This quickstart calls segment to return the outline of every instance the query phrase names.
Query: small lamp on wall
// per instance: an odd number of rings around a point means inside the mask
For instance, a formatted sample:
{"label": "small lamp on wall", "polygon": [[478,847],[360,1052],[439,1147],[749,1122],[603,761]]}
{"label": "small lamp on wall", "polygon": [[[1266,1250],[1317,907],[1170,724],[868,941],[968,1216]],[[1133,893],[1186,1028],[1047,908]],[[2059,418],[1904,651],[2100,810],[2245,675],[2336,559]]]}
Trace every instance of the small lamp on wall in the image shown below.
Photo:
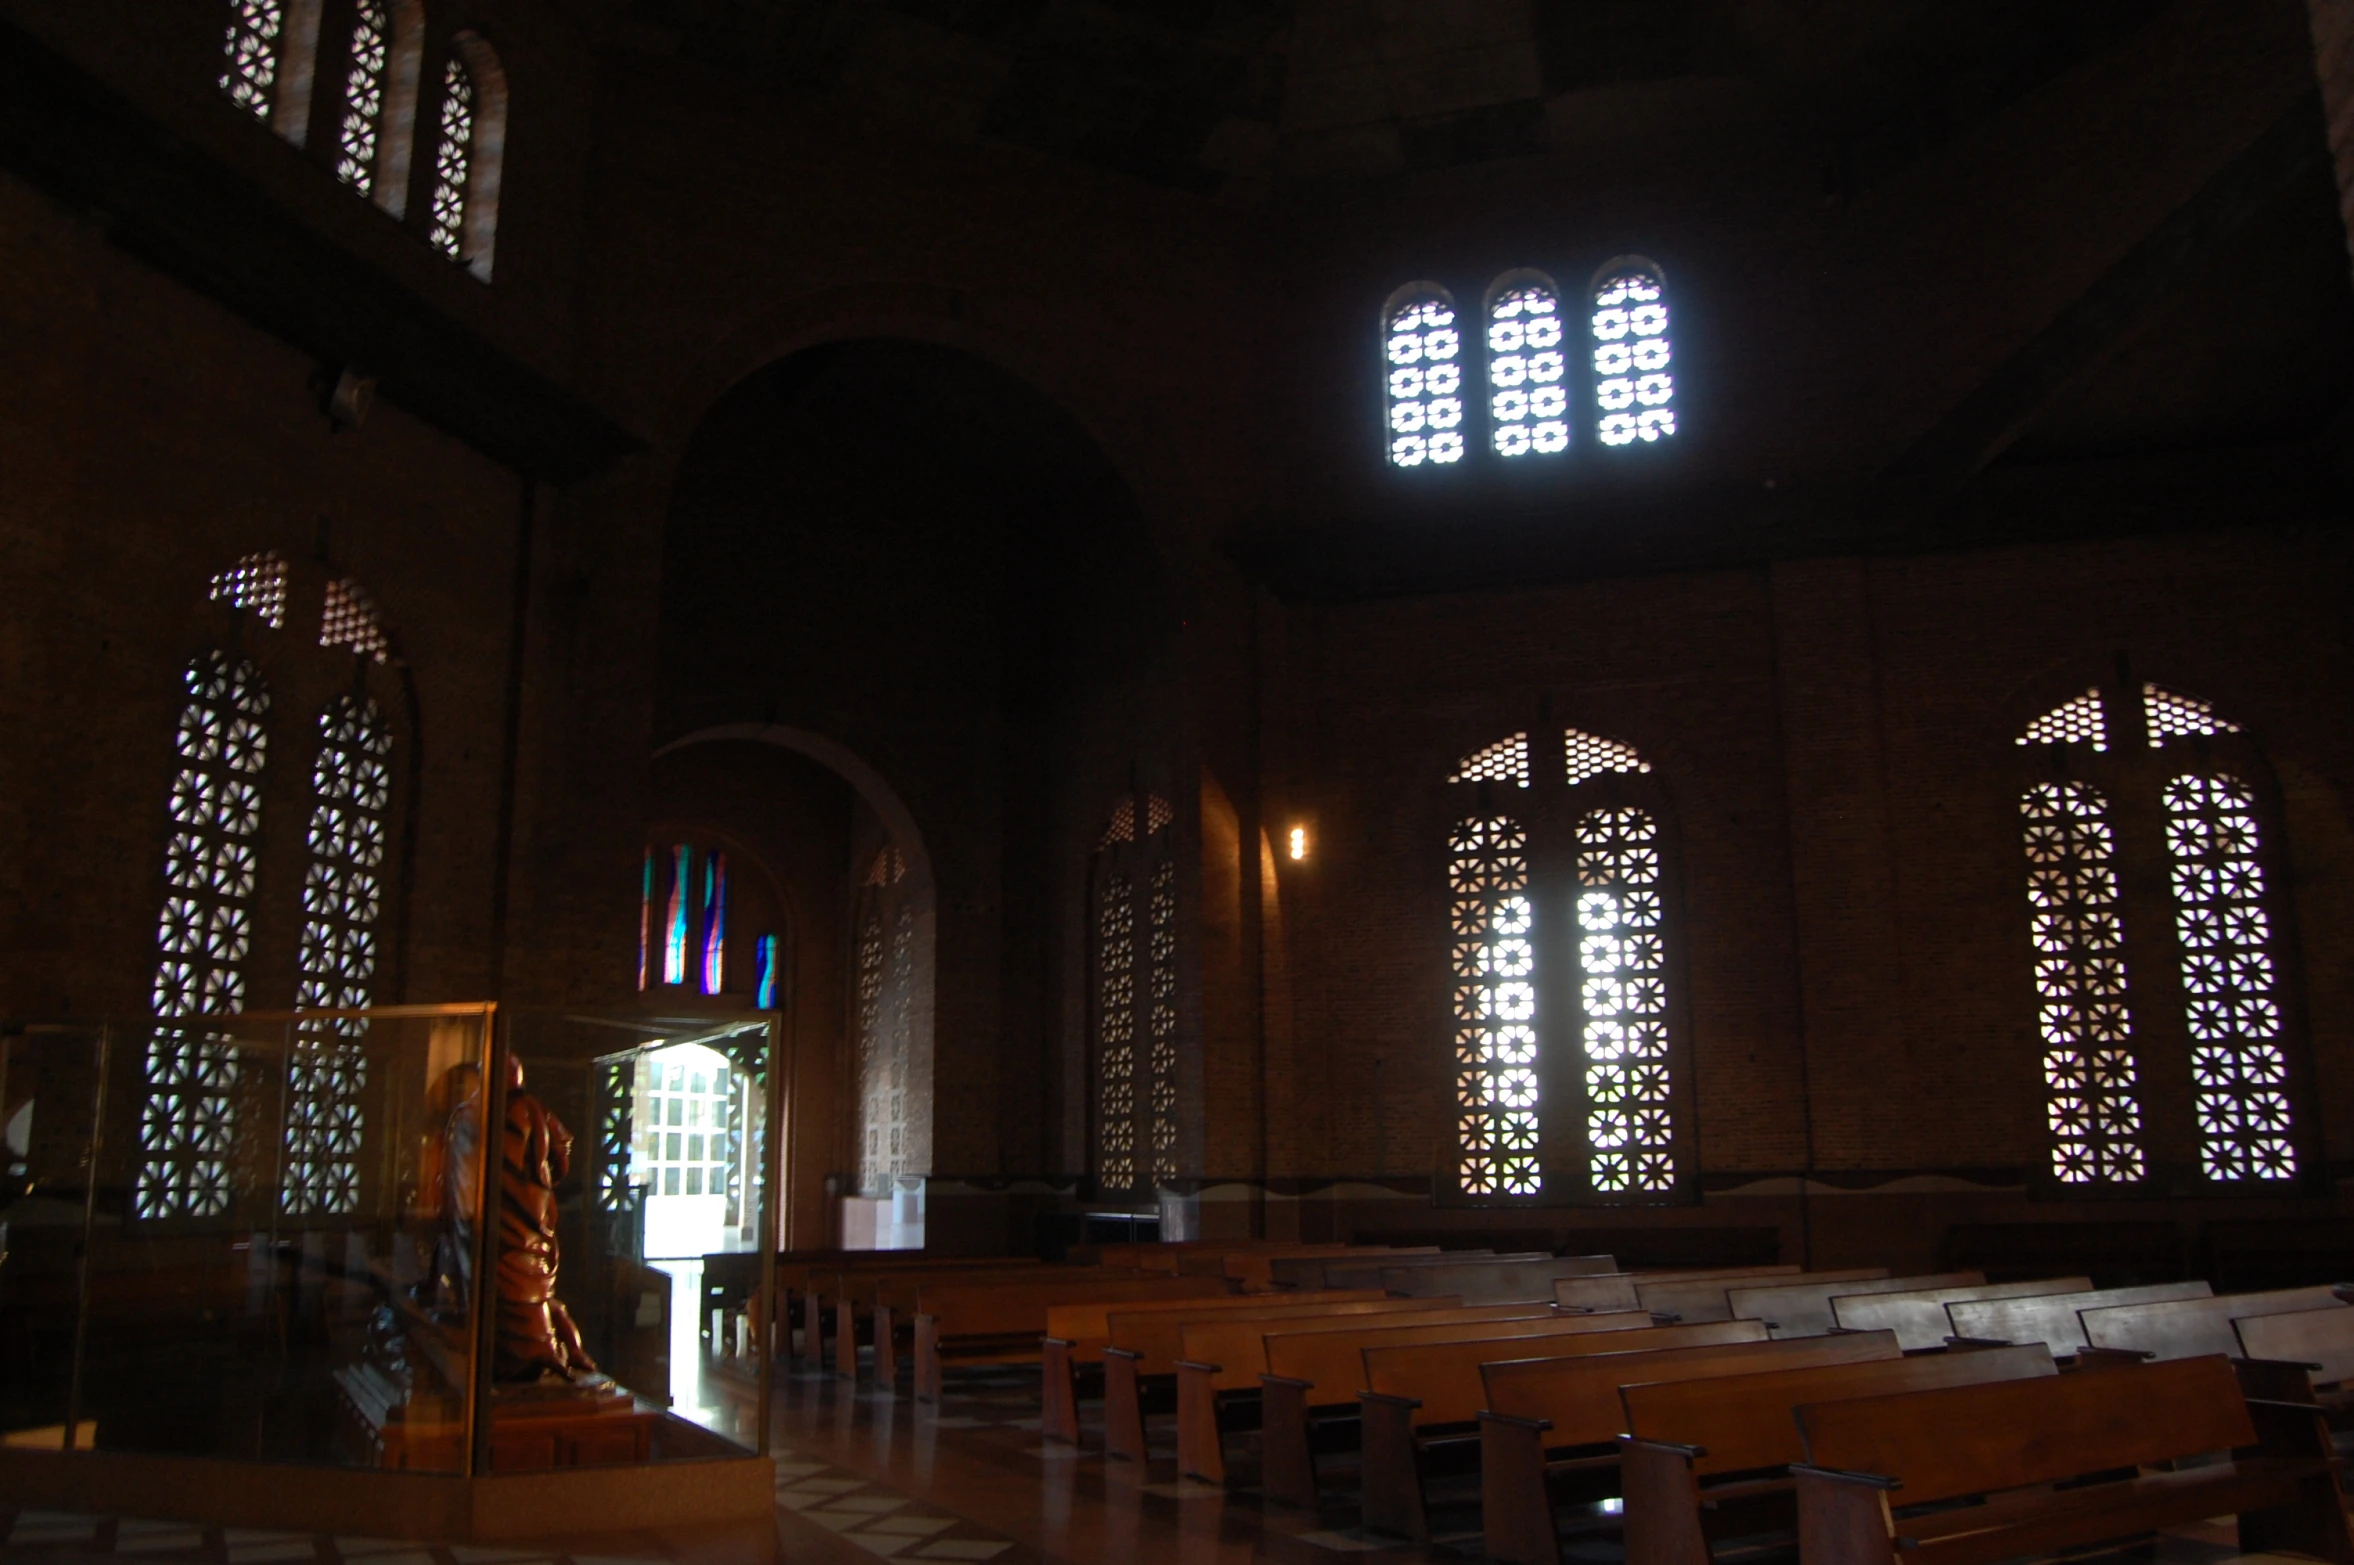
{"label": "small lamp on wall", "polygon": [[1306,824],[1294,823],[1288,829],[1286,836],[1286,854],[1291,861],[1300,862],[1308,859],[1310,848],[1310,837]]}

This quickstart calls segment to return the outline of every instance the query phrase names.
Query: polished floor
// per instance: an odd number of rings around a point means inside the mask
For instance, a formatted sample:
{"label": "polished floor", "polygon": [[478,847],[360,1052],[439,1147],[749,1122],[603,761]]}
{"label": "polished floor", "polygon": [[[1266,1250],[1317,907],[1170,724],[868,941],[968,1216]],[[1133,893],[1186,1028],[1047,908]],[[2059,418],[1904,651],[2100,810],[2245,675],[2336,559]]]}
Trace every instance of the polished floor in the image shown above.
{"label": "polished floor", "polygon": [[[1337,1565],[1342,1556],[1376,1555],[1384,1565],[1465,1564],[1482,1556],[1473,1511],[1440,1512],[1441,1538],[1426,1547],[1370,1535],[1357,1528],[1354,1501],[1337,1489],[1315,1517],[1264,1503],[1245,1483],[1231,1490],[1178,1479],[1171,1448],[1142,1465],[1107,1458],[1093,1424],[1077,1449],[1040,1439],[1036,1374],[1019,1370],[953,1376],[947,1400],[935,1411],[873,1385],[802,1370],[779,1374],[775,1406],[778,1505],[773,1525],[566,1537],[558,1524],[543,1541],[499,1547],[441,1546],[399,1539],[326,1536],[0,1508],[0,1565],[67,1565],[90,1557],[135,1557],[161,1565],[770,1565],[870,1565],[877,1559],[935,1562],[1119,1561],[1126,1565]],[[2267,1558],[2238,1554],[2228,1525],[2210,1524],[2169,1535],[2129,1556],[2143,1565],[2224,1565]],[[1624,1558],[1607,1529],[1564,1549],[1568,1565],[1612,1565]],[[1155,1439],[1174,1438],[1164,1419]]]}

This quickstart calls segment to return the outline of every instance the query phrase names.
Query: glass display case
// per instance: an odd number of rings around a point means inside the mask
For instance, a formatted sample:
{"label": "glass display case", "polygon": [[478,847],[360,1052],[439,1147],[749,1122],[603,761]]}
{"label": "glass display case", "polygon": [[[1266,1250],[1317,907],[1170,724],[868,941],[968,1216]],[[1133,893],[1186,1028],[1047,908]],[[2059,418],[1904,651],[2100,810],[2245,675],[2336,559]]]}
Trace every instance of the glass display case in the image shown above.
{"label": "glass display case", "polygon": [[773,1013],[670,1018],[504,1013],[487,1004],[28,1028],[0,1037],[0,1442],[7,1446],[299,1463],[460,1476],[765,1454],[779,1102]]}

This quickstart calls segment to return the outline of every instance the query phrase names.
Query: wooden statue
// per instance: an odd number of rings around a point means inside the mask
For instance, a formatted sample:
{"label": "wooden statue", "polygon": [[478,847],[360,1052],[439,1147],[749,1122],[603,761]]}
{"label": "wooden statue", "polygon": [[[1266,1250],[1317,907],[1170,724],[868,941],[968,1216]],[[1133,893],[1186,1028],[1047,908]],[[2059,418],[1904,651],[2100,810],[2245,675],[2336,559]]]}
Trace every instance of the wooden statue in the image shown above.
{"label": "wooden statue", "polygon": [[567,1127],[525,1087],[521,1062],[510,1055],[499,1190],[496,1337],[493,1378],[506,1382],[558,1379],[577,1381],[599,1374],[570,1315],[555,1294],[560,1263],[556,1186],[568,1175],[573,1137]]}

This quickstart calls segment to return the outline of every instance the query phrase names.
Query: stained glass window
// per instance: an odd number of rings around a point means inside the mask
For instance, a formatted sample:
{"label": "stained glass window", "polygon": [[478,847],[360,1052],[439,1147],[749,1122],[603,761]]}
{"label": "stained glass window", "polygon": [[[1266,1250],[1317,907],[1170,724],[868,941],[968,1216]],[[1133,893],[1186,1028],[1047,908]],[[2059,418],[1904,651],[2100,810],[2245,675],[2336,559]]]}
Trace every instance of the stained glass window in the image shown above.
{"label": "stained glass window", "polygon": [[1570,441],[1563,328],[1557,293],[1549,280],[1525,272],[1505,279],[1490,296],[1487,328],[1490,434],[1497,454],[1507,458],[1567,451]]}
{"label": "stained glass window", "polygon": [[649,987],[652,979],[655,922],[656,856],[653,847],[645,850],[642,868],[639,943],[638,988],[643,991]]}
{"label": "stained glass window", "polygon": [[474,79],[461,61],[452,57],[446,67],[429,230],[434,244],[452,259],[464,259],[466,215],[473,154],[475,91]]}
{"label": "stained glass window", "polygon": [[1653,816],[1638,808],[1589,810],[1578,822],[1578,931],[1590,1179],[1600,1192],[1654,1192],[1670,1190],[1676,1184],[1668,1045],[1658,832]]}
{"label": "stained glass window", "polygon": [[2061,704],[2032,721],[2017,741],[2018,745],[2089,743],[2096,752],[2107,750],[2104,706],[2100,690],[2094,688]]}
{"label": "stained glass window", "polygon": [[1106,1187],[1125,1190],[1137,1184],[1135,1129],[1136,1096],[1134,887],[1127,875],[1114,872],[1106,882],[1099,902],[1098,937],[1100,1120],[1099,1178]]}
{"label": "stained glass window", "polygon": [[1401,468],[1455,464],[1464,456],[1464,413],[1460,334],[1453,302],[1439,289],[1410,292],[1403,303],[1393,305],[1386,320],[1387,426],[1391,463]]}
{"label": "stained glass window", "polygon": [[[310,866],[303,899],[304,921],[298,960],[297,1006],[306,1010],[362,1009],[370,1005],[377,955],[376,936],[391,784],[389,728],[375,702],[347,695],[330,702],[319,722],[320,747],[313,771],[314,806],[309,831]],[[357,1210],[367,1062],[361,1043],[367,1024],[355,1018],[305,1025],[290,1059],[287,1159],[282,1202],[290,1215],[347,1214]]]}
{"label": "stained glass window", "polygon": [[380,124],[384,103],[391,30],[386,0],[357,0],[349,55],[337,163],[337,176],[365,196],[373,192]]}
{"label": "stained glass window", "polygon": [[1150,1044],[1152,1171],[1156,1184],[1175,1179],[1178,1099],[1177,1075],[1176,948],[1176,872],[1173,860],[1163,859],[1152,871],[1148,909],[1149,1003],[1147,1014]]}
{"label": "stained glass window", "polygon": [[1465,756],[1448,778],[1449,783],[1488,781],[1508,782],[1525,789],[1530,783],[1528,735],[1522,731]]}
{"label": "stained glass window", "polygon": [[289,566],[284,556],[275,551],[248,555],[212,578],[209,595],[212,601],[223,602],[256,615],[275,630],[283,626],[287,601]]}
{"label": "stained glass window", "polygon": [[220,87],[239,106],[266,123],[271,117],[273,87],[277,81],[279,44],[285,23],[285,0],[233,0],[226,39]]}
{"label": "stained glass window", "polygon": [[[251,940],[269,700],[259,670],[251,661],[216,652],[197,657],[182,677],[187,697],[177,732],[178,771],[170,799],[172,832],[165,863],[166,894],[158,929],[159,960],[151,998],[158,1021],[241,1011],[245,992],[243,966]],[[238,1063],[233,1047],[194,1028],[159,1025],[149,1041],[145,1063],[147,1090],[140,1122],[141,1159],[132,1199],[140,1218],[218,1216],[232,1199],[229,1157],[235,1134]]]}
{"label": "stained glass window", "polygon": [[669,895],[664,918],[663,964],[663,983],[671,986],[683,985],[687,980],[687,956],[692,857],[691,849],[684,844],[673,847]]}
{"label": "stained glass window", "polygon": [[1613,773],[1648,774],[1652,768],[1632,746],[1575,729],[1567,729],[1565,735],[1566,782],[1573,786],[1602,775]]}
{"label": "stained glass window", "polygon": [[1638,441],[1650,443],[1676,434],[1668,306],[1659,276],[1642,266],[1613,266],[1595,289],[1591,322],[1596,401],[1601,414],[1597,435],[1605,446],[1625,446]]}
{"label": "stained glass window", "polygon": [[758,936],[754,944],[754,1004],[759,1009],[766,1010],[775,1009],[777,994],[777,937],[771,933]]}
{"label": "stained glass window", "polygon": [[2103,793],[2081,782],[2051,782],[2029,788],[2021,799],[2032,938],[2053,1174],[2062,1183],[2135,1182],[2145,1176],[2138,1074],[2131,1038],[2114,838]]}
{"label": "stained glass window", "polygon": [[728,895],[728,873],[725,853],[714,849],[704,856],[702,931],[699,966],[702,993],[717,996],[723,989]]}
{"label": "stained glass window", "polygon": [[2153,750],[2159,748],[2171,737],[2201,737],[2240,732],[2239,726],[2218,715],[2211,703],[2146,682],[2143,687],[2148,743]]}
{"label": "stained glass window", "polygon": [[2186,1009],[2202,1172],[2219,1181],[2286,1180],[2297,1174],[2282,1023],[2253,791],[2235,776],[2175,776],[2163,789]]}
{"label": "stained glass window", "polygon": [[1534,937],[1525,833],[1520,823],[1507,817],[1493,816],[1460,820],[1450,839],[1455,996],[1458,1174],[1461,1190],[1470,1195],[1532,1195],[1541,1191]]}

